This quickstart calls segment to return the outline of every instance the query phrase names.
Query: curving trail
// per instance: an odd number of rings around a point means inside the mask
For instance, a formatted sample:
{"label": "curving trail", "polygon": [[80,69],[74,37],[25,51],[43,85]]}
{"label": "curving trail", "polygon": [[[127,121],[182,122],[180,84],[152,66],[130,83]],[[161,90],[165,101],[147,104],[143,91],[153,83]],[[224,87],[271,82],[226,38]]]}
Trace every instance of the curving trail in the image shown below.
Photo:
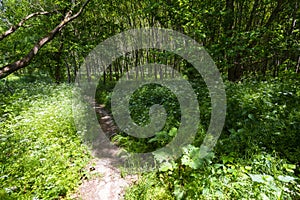
{"label": "curving trail", "polygon": [[[118,153],[118,149],[105,148],[105,144],[100,141],[107,141],[107,138],[99,138],[97,145],[101,146],[101,148],[94,148],[92,153],[94,157],[91,163],[87,168],[91,171],[100,174],[100,177],[97,177],[90,180],[84,180],[82,184],[79,188],[77,194],[73,196],[73,199],[94,200],[118,200],[123,198],[125,192],[125,188],[129,186],[137,181],[138,177],[137,175],[127,175],[126,177],[122,177],[121,174],[120,169],[117,167],[119,163],[112,158]],[[98,105],[93,101],[94,108],[99,115],[100,116],[99,121],[102,129],[105,133],[107,137],[111,137],[113,135],[117,132],[117,128],[112,119],[112,117],[105,109],[104,105]]]}

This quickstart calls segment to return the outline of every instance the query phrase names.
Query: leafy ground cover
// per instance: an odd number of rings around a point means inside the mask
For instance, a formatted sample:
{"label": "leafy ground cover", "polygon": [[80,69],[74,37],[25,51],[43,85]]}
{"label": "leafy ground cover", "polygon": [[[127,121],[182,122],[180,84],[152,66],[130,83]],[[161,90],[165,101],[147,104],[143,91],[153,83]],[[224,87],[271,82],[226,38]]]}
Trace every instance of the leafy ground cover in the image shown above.
{"label": "leafy ground cover", "polygon": [[84,172],[83,169],[90,157],[88,150],[77,133],[74,123],[72,111],[72,86],[65,84],[56,85],[39,81],[39,82],[18,79],[17,77],[12,77],[8,84],[1,82],[0,105],[0,188],[0,199],[59,199],[63,197],[67,197],[79,184]]}
{"label": "leafy ground cover", "polygon": [[[290,76],[283,79],[270,79],[265,81],[251,80],[246,80],[242,83],[232,83],[226,82],[227,104],[227,116],[224,129],[216,147],[205,159],[199,159],[199,149],[210,121],[210,100],[208,92],[204,83],[192,82],[193,88],[198,97],[201,119],[197,135],[193,143],[183,149],[184,155],[174,162],[167,163],[161,166],[158,171],[143,174],[140,181],[132,187],[127,189],[125,199],[298,199],[300,195],[299,169],[300,155],[300,112],[299,108],[300,98],[299,81],[296,77]],[[79,185],[81,177],[86,173],[83,169],[90,158],[89,152],[76,130],[73,117],[71,105],[73,87],[66,84],[55,85],[32,79],[19,79],[13,76],[8,83],[0,82],[0,131],[0,165],[0,183],[2,187],[0,191],[0,199],[51,199],[68,198],[70,193]],[[175,137],[180,123],[180,109],[177,99],[168,89],[155,85],[149,85],[141,88],[133,94],[130,100],[131,117],[137,124],[144,125],[149,123],[149,108],[154,104],[163,104],[168,115],[165,127],[153,137],[148,139],[139,139],[131,137],[122,132],[112,138],[120,146],[131,152],[148,152],[163,146]],[[111,93],[115,83],[110,83],[104,86],[100,84],[96,96],[98,102],[105,103],[109,109]],[[160,161],[159,154],[156,161]]]}
{"label": "leafy ground cover", "polygon": [[[272,78],[262,81],[248,79],[241,83],[232,83],[226,82],[227,104],[227,116],[224,129],[216,147],[205,159],[199,159],[199,148],[205,135],[210,119],[210,99],[204,83],[191,83],[198,97],[201,116],[201,122],[195,142],[183,149],[184,155],[175,162],[168,163],[161,166],[159,172],[145,173],[137,184],[127,190],[125,198],[130,199],[296,199],[300,198],[299,166],[300,160],[300,109],[299,105],[300,101],[299,78],[291,76],[283,78]],[[122,132],[113,138],[119,145],[132,152],[148,152],[165,145],[176,135],[176,131],[180,121],[180,111],[177,100],[168,90],[158,86],[149,85],[141,88],[132,95],[130,102],[131,117],[137,124],[144,125],[149,123],[149,107],[154,104],[161,103],[167,111],[168,117],[164,129],[153,137],[149,139],[137,139],[129,136]],[[96,95],[99,101],[104,102],[109,106],[110,98],[110,92],[114,84],[105,85],[105,91],[101,85]]]}

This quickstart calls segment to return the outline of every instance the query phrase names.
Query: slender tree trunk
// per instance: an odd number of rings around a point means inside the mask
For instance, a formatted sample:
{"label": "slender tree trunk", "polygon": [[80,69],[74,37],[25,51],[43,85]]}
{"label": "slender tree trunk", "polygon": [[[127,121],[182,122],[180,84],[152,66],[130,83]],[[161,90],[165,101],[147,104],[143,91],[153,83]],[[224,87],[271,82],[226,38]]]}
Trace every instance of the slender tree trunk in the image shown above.
{"label": "slender tree trunk", "polygon": [[271,15],[268,20],[266,24],[265,23],[265,27],[269,27],[276,18],[280,12],[283,8],[284,0],[277,0],[277,5],[273,11],[272,11]]}
{"label": "slender tree trunk", "polygon": [[67,71],[68,83],[71,83],[71,72],[70,67],[66,59],[64,59]]}
{"label": "slender tree trunk", "polygon": [[109,80],[112,81],[113,81],[113,77],[112,64],[110,64],[109,67]]}
{"label": "slender tree trunk", "polygon": [[293,30],[294,31],[296,27],[297,17],[297,12],[299,7],[298,6],[298,2],[295,2],[295,5],[293,13],[293,18],[291,23],[291,27],[289,33],[289,34],[293,34]]}
{"label": "slender tree trunk", "polygon": [[251,13],[247,24],[246,29],[248,31],[251,29],[254,16],[255,16],[257,9],[259,5],[259,0],[255,0],[253,7],[251,11]]}
{"label": "slender tree trunk", "polygon": [[103,83],[105,86],[106,82],[106,67],[103,63],[102,65],[103,69]]}
{"label": "slender tree trunk", "polygon": [[296,73],[300,73],[300,57],[299,55],[298,60],[296,67]]}
{"label": "slender tree trunk", "polygon": [[136,74],[136,81],[138,79],[139,73],[138,59],[138,52],[136,49],[134,53],[135,53],[135,62],[134,66],[135,64]]}

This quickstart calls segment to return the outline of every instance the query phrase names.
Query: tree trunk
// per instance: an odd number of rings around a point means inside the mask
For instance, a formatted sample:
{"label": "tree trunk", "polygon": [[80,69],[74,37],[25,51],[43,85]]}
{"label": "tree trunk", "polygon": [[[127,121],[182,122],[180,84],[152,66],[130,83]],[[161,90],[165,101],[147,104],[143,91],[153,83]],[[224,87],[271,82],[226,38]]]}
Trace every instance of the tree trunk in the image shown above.
{"label": "tree trunk", "polygon": [[277,5],[271,14],[271,15],[268,20],[265,26],[265,27],[269,27],[276,18],[277,17],[279,13],[283,8],[284,1],[282,0],[278,0],[277,3]]}
{"label": "tree trunk", "polygon": [[251,29],[253,21],[253,19],[256,13],[257,9],[259,5],[259,0],[255,0],[253,7],[251,11],[251,13],[246,27],[246,31],[249,31]]}
{"label": "tree trunk", "polygon": [[90,0],[86,0],[86,1],[77,13],[71,16],[72,10],[69,11],[61,22],[46,36],[40,39],[34,46],[27,55],[26,55],[21,59],[17,61],[0,68],[0,79],[4,78],[9,75],[16,71],[21,69],[29,65],[32,60],[43,46],[52,40],[61,29],[70,22],[79,16]]}

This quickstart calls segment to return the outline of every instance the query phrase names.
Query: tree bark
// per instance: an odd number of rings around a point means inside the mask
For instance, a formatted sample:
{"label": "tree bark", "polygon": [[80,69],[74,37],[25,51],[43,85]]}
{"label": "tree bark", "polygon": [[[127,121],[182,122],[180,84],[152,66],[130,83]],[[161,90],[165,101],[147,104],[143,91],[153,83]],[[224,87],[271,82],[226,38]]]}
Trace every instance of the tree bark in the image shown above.
{"label": "tree bark", "polygon": [[226,0],[226,14],[224,22],[224,28],[226,32],[227,30],[227,36],[231,37],[232,33],[232,30],[234,26],[234,0]]}
{"label": "tree bark", "polygon": [[76,14],[72,15],[72,10],[71,10],[67,13],[62,21],[51,31],[50,31],[48,35],[40,39],[34,46],[27,55],[26,55],[21,59],[5,66],[0,68],[0,79],[4,78],[9,75],[16,71],[25,67],[29,65],[32,60],[43,46],[52,40],[61,29],[70,22],[78,17],[82,12],[90,0],[86,0],[85,2]]}

